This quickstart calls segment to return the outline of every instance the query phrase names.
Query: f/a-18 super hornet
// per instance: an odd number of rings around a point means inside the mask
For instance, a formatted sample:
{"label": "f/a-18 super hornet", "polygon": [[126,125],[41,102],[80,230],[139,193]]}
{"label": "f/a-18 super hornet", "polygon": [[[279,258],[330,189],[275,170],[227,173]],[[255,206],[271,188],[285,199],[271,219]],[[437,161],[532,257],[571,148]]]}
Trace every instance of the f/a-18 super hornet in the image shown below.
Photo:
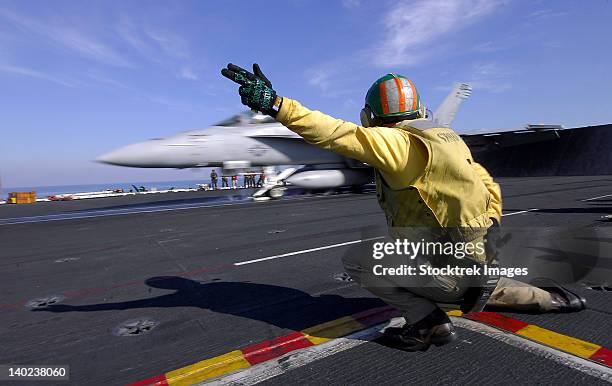
{"label": "f/a-18 super hornet", "polygon": [[[261,196],[267,193],[273,196],[282,195],[282,189],[274,189],[286,184],[308,189],[331,189],[348,186],[358,188],[372,181],[372,168],[360,162],[308,144],[299,136],[277,122],[272,117],[250,111],[246,111],[207,128],[186,131],[164,138],[153,139],[129,145],[100,156],[97,161],[108,164],[144,168],[181,168],[220,167],[227,174],[283,165],[300,165],[300,167],[288,167],[254,195]],[[492,146],[499,146],[501,141],[514,141],[527,138],[512,133],[531,133],[528,141],[537,141],[554,137],[559,126],[546,126],[517,131],[486,133],[462,133],[463,138],[474,152]],[[462,102],[471,95],[471,86],[461,83],[456,85],[435,112],[428,111],[428,117],[442,127],[450,126]]]}

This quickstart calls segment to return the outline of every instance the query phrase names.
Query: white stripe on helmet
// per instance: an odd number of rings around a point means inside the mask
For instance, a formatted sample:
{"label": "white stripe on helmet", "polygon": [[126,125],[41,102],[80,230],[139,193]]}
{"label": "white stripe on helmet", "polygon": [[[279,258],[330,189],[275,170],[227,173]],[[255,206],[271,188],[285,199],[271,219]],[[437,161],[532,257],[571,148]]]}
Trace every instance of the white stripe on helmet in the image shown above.
{"label": "white stripe on helmet", "polygon": [[[413,95],[413,90],[409,83],[407,79],[403,78],[399,78],[401,79],[404,91],[404,94],[406,98],[405,106],[407,111],[411,111],[414,102],[414,98],[416,98],[416,95]],[[418,104],[417,106],[417,110],[419,108]]]}
{"label": "white stripe on helmet", "polygon": [[386,96],[389,108],[389,113],[395,113],[399,112],[399,95],[396,82],[394,78],[385,81]]}
{"label": "white stripe on helmet", "polygon": [[[395,113],[400,112],[400,102],[399,98],[400,94],[398,91],[397,84],[395,78],[385,81],[386,96],[389,108],[389,113]],[[402,86],[402,90],[405,97],[405,101],[406,111],[412,110],[413,101],[415,97],[411,86],[407,79],[403,78],[399,78]]]}

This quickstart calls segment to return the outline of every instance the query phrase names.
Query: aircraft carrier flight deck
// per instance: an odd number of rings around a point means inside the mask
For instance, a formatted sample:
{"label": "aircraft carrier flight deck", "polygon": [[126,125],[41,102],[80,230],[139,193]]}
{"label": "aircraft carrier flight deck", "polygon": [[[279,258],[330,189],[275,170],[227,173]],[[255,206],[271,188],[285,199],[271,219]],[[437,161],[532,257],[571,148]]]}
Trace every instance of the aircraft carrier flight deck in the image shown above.
{"label": "aircraft carrier flight deck", "polygon": [[[350,245],[358,243],[365,227],[386,225],[374,193],[297,196],[256,203],[232,193],[197,192],[0,207],[0,229],[2,292],[0,319],[0,363],[70,365],[70,384],[175,384],[205,382],[248,384],[264,381],[269,384],[386,384],[479,383],[514,384],[527,378],[531,384],[604,384],[612,382],[611,357],[612,294],[610,281],[578,282],[571,288],[587,297],[588,310],[567,314],[485,313],[489,320],[454,315],[460,336],[453,344],[416,353],[399,351],[376,342],[377,329],[392,312],[379,300],[347,278],[340,259]],[[612,176],[573,177],[499,178],[504,197],[504,226],[568,226],[611,234]],[[612,275],[610,236],[598,239],[603,257],[596,265],[609,279]]]}

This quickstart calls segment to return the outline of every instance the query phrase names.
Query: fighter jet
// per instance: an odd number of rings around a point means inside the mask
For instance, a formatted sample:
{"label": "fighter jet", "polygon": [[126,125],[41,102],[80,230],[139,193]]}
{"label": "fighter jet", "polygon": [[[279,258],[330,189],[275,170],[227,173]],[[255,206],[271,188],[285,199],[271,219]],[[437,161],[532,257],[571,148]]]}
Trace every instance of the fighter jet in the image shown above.
{"label": "fighter jet", "polygon": [[[248,110],[207,128],[187,131],[164,138],[158,138],[126,146],[100,156],[96,161],[108,164],[132,167],[151,168],[180,168],[221,167],[226,174],[234,174],[238,171],[258,169],[282,165],[304,165],[298,168],[289,168],[279,175],[271,179],[271,183],[254,195],[261,196],[270,191],[276,186],[287,184],[307,189],[332,189],[348,186],[357,188],[372,182],[372,168],[366,164],[308,144],[298,135],[277,122],[272,117],[253,112]],[[428,118],[434,120],[437,125],[447,127],[451,124],[462,102],[471,95],[471,86],[464,83],[456,85],[435,112],[428,111]],[[490,141],[485,135],[480,133],[474,136],[464,135],[465,139],[473,143],[475,148],[481,149],[493,144],[501,137],[491,137]],[[277,188],[271,195],[278,196],[282,194]]]}

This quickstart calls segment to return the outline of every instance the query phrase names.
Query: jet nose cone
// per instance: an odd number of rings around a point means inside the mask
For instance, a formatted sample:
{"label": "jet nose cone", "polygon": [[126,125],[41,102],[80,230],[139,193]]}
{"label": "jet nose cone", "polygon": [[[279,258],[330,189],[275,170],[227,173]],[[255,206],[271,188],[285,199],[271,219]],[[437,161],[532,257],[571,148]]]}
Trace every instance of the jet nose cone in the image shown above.
{"label": "jet nose cone", "polygon": [[113,165],[133,167],[152,167],[160,154],[160,148],[157,144],[146,142],[142,142],[123,147],[104,154],[100,156],[95,160],[98,162]]}
{"label": "jet nose cone", "polygon": [[124,166],[132,166],[134,160],[129,151],[125,148],[121,148],[116,150],[106,153],[98,157],[95,161],[101,163],[113,165]]}
{"label": "jet nose cone", "polygon": [[163,140],[151,140],[143,142],[137,143],[126,146],[102,155],[95,160],[102,163],[129,167],[150,168],[181,168],[190,167],[197,163],[194,157],[199,155],[193,147],[180,143],[176,143]]}
{"label": "jet nose cone", "polygon": [[100,156],[95,159],[96,162],[101,163],[115,165],[123,165],[122,158],[123,158],[120,153],[121,152],[115,151],[111,151]]}

